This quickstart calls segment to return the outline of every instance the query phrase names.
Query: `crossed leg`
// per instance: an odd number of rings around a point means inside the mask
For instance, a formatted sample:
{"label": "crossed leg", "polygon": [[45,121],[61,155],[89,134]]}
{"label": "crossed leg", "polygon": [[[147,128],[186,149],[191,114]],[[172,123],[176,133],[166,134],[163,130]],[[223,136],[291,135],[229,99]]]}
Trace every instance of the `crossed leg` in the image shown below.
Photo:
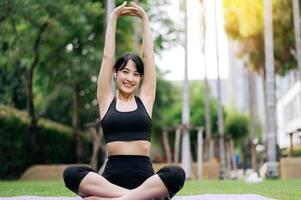
{"label": "crossed leg", "polygon": [[[121,187],[112,183],[102,176],[98,174],[90,168],[83,166],[75,166],[66,168],[63,175],[66,187],[68,188],[82,197],[87,200],[143,200],[159,198],[171,196],[175,195],[183,186],[185,181],[185,173],[183,169],[179,167],[175,166],[167,166],[162,168],[155,174],[146,179],[141,185],[131,190]],[[128,181],[132,181],[130,177]]]}
{"label": "crossed leg", "polygon": [[89,172],[82,180],[79,185],[78,194],[83,197],[92,196],[97,196],[107,198],[119,197],[125,195],[129,190],[125,188],[113,184],[106,179],[102,176],[94,172]]}
{"label": "crossed leg", "polygon": [[[163,182],[160,177],[156,174],[150,177],[138,187],[134,189],[130,190],[124,189],[110,183],[110,184],[114,186],[106,185],[108,189],[108,191],[111,186],[114,191],[109,191],[105,195],[103,190],[100,194],[100,192],[96,192],[90,193],[95,190],[96,190],[97,187],[99,191],[99,186],[95,187],[89,184],[87,188],[90,188],[90,190],[86,190],[83,192],[88,192],[89,196],[84,198],[84,200],[145,200],[159,198],[166,197],[170,196],[168,190]],[[96,195],[99,194],[101,195]]]}

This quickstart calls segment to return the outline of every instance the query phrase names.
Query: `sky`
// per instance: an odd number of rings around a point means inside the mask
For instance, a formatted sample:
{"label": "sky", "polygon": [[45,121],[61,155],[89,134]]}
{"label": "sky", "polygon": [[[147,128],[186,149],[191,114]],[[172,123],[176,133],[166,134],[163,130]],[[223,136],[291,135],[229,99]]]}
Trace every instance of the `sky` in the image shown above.
{"label": "sky", "polygon": [[[199,80],[204,79],[204,58],[201,51],[202,42],[201,25],[201,9],[199,0],[187,0],[188,22],[188,78],[191,80]],[[163,71],[170,71],[165,76],[166,79],[171,80],[183,80],[184,76],[185,54],[184,47],[178,45],[163,51],[160,57],[156,56],[156,62],[159,68]],[[206,26],[207,29],[206,34],[206,50],[207,72],[207,77],[210,79],[216,79],[217,75],[216,42],[215,44],[216,39],[214,21],[214,1],[210,0],[210,1],[207,0],[205,8],[207,25]],[[218,22],[218,34],[219,52],[220,78],[228,78],[228,46],[226,36],[223,27],[222,0],[217,0],[218,4],[217,8]],[[171,2],[167,9],[169,15],[176,25],[183,26],[184,21],[183,17],[184,15],[179,12],[179,0],[170,0]]]}

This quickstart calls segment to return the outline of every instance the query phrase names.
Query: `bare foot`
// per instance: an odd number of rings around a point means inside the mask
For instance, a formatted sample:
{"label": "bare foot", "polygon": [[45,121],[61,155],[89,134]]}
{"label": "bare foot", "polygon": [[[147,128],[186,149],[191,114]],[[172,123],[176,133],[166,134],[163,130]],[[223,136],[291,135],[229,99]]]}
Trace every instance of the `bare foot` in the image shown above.
{"label": "bare foot", "polygon": [[83,198],[83,200],[118,200],[121,198],[119,197],[110,198],[100,197],[94,196],[91,196]]}
{"label": "bare foot", "polygon": [[111,198],[106,198],[94,196],[91,196],[83,198],[85,200],[107,200]]}

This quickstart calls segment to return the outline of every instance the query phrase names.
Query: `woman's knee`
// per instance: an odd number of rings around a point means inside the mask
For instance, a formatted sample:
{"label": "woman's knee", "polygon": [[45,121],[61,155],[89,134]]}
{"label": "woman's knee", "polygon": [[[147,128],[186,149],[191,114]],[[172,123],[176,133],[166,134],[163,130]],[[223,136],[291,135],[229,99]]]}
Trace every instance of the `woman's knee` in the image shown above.
{"label": "woman's knee", "polygon": [[85,176],[90,172],[95,172],[94,170],[88,167],[84,166],[70,166],[65,169],[63,173],[63,177],[65,185],[67,188],[76,193],[78,193],[78,190],[80,183]]}
{"label": "woman's knee", "polygon": [[161,179],[164,183],[168,190],[171,198],[173,196],[183,187],[185,180],[185,172],[181,167],[175,166],[168,166],[161,168],[157,173]]}

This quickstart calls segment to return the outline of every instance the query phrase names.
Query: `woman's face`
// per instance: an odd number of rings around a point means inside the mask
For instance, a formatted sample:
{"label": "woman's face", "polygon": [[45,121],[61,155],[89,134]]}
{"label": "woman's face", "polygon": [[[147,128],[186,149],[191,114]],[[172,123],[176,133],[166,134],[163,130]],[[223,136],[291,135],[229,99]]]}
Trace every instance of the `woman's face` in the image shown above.
{"label": "woman's face", "polygon": [[131,60],[129,60],[125,67],[121,70],[118,70],[117,73],[116,79],[118,90],[119,90],[123,93],[128,94],[134,93],[134,92],[138,87],[140,83],[141,79],[141,75],[137,72],[136,64]]}

